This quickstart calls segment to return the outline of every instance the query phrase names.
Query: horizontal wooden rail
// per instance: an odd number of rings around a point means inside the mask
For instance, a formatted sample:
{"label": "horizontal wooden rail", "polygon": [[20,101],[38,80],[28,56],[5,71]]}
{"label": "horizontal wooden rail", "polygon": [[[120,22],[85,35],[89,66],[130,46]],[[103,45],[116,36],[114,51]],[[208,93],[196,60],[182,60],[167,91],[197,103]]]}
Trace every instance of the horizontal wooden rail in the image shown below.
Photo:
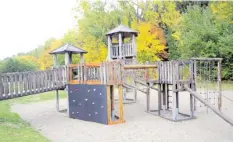
{"label": "horizontal wooden rail", "polygon": [[206,61],[221,61],[223,59],[221,58],[191,58],[191,60],[195,60]]}
{"label": "horizontal wooden rail", "polygon": [[153,68],[157,68],[157,65],[156,64],[152,65],[139,65],[135,64],[137,65],[124,65],[124,69],[144,69]]}

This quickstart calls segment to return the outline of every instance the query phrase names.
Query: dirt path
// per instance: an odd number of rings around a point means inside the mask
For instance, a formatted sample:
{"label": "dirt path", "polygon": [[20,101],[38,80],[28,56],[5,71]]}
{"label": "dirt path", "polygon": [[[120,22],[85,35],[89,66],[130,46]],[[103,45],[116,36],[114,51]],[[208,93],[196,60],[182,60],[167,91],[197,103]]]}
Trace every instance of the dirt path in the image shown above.
{"label": "dirt path", "polygon": [[[132,141],[136,142],[141,141],[174,141],[172,142],[180,141],[192,141],[196,142],[201,141],[209,141],[216,142],[225,141],[225,142],[233,140],[233,131],[231,126],[216,115],[210,111],[207,114],[205,109],[200,109],[196,114],[198,118],[193,120],[181,122],[172,122],[144,112],[145,108],[145,95],[139,93],[138,97],[139,99],[138,104],[124,105],[124,114],[126,122],[127,123],[110,126],[68,118],[66,113],[62,113],[56,112],[55,105],[55,100],[29,104],[17,104],[12,107],[12,111],[16,112],[24,119],[45,136],[49,139],[55,142],[72,142],[79,141],[92,142],[96,141],[109,142],[122,141],[120,142]],[[224,98],[223,102],[224,106],[224,112],[230,117],[232,117],[232,102],[226,101]],[[189,104],[186,104],[187,94],[182,94],[183,98],[179,101],[181,102],[180,107],[182,111],[187,111],[186,106]],[[153,108],[157,106],[156,92],[152,93],[151,106]],[[62,109],[66,108],[66,100],[61,100],[61,107]],[[232,91],[227,91],[225,95],[232,99]]]}

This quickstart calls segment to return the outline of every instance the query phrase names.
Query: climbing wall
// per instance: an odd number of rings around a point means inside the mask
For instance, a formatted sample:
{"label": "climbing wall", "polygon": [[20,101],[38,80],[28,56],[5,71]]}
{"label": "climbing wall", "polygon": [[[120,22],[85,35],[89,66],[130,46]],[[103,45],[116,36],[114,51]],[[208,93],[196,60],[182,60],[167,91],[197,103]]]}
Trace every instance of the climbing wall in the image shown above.
{"label": "climbing wall", "polygon": [[71,118],[73,118],[82,120],[95,122],[104,124],[108,124],[107,115],[107,105],[106,86],[104,85],[95,85],[75,84],[70,84],[68,85],[69,105],[69,113]]}

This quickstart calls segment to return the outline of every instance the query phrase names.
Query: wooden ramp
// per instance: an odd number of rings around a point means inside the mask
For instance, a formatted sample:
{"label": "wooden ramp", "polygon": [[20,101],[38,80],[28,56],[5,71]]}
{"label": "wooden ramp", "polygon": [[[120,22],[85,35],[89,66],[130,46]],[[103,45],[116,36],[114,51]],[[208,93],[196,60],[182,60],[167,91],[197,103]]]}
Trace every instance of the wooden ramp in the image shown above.
{"label": "wooden ramp", "polygon": [[233,120],[228,117],[225,115],[223,113],[213,106],[208,102],[205,100],[194,91],[188,87],[186,86],[184,86],[186,90],[198,100],[208,107],[215,113],[225,121],[231,125],[233,126]]}
{"label": "wooden ramp", "polygon": [[67,71],[66,66],[56,68],[52,69],[43,71],[25,72],[8,73],[0,74],[0,100],[2,100],[20,97],[35,94],[51,91],[53,90],[64,89],[67,83]]}

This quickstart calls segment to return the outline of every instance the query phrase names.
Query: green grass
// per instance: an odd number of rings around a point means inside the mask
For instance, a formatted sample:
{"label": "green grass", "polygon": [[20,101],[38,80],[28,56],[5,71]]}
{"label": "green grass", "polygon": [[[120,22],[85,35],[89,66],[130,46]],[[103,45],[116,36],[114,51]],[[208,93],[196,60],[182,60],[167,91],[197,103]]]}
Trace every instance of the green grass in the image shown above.
{"label": "green grass", "polygon": [[[215,90],[213,89],[217,90],[218,88],[218,86],[217,82],[212,82],[207,84],[207,83],[204,84],[200,82],[198,82],[196,86],[198,87],[196,88],[204,88],[204,87],[208,89]],[[233,90],[233,82],[231,81],[222,81],[221,86],[222,90]]]}
{"label": "green grass", "polygon": [[233,90],[233,82],[231,81],[222,81],[222,90]]}
{"label": "green grass", "polygon": [[[55,99],[55,91],[51,91],[53,92],[50,92],[39,94],[9,100],[1,101],[0,102],[0,142],[33,142],[31,141],[38,142],[48,142],[49,140],[43,136],[38,132],[34,129],[28,123],[21,119],[19,115],[10,111],[10,107],[12,104],[19,103],[29,103],[42,101]],[[64,91],[60,91],[59,93],[60,98],[64,98],[66,97],[66,93]]]}

